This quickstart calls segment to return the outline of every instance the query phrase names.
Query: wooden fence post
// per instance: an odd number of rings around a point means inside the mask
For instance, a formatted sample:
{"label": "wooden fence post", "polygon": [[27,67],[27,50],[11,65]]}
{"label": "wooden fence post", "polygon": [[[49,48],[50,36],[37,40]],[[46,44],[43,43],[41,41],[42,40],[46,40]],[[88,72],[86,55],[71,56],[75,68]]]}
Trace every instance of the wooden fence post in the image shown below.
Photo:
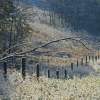
{"label": "wooden fence post", "polygon": [[40,74],[40,68],[39,64],[37,64],[36,68],[36,72],[37,80],[39,78]]}
{"label": "wooden fence post", "polygon": [[78,59],[77,58],[77,68],[79,65]]}
{"label": "wooden fence post", "polygon": [[97,58],[98,59],[96,55],[95,57],[95,61],[97,62]]}
{"label": "wooden fence post", "polygon": [[22,76],[24,80],[26,76],[26,58],[22,58]]}
{"label": "wooden fence post", "polygon": [[4,72],[4,76],[6,79],[7,71],[7,63],[5,62],[3,64]]}
{"label": "wooden fence post", "polygon": [[67,70],[64,71],[65,75],[65,78],[67,78]]}
{"label": "wooden fence post", "polygon": [[91,59],[91,56],[89,56],[89,63]]}
{"label": "wooden fence post", "polygon": [[59,78],[59,71],[56,71],[56,74],[58,80]]}
{"label": "wooden fence post", "polygon": [[81,58],[81,65],[83,65],[83,58]]}
{"label": "wooden fence post", "polygon": [[48,78],[50,78],[50,70],[48,70]]}
{"label": "wooden fence post", "polygon": [[99,47],[98,49],[98,61],[99,59]]}
{"label": "wooden fence post", "polygon": [[86,55],[86,65],[88,62],[88,57]]}
{"label": "wooden fence post", "polygon": [[73,72],[73,63],[71,63],[71,69]]}

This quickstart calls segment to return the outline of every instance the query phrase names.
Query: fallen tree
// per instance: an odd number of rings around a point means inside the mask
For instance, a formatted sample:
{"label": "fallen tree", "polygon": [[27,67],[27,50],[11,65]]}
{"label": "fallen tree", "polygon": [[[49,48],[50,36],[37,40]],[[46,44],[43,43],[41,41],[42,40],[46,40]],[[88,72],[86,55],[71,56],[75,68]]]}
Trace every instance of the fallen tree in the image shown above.
{"label": "fallen tree", "polygon": [[[86,47],[84,48],[91,52],[93,52],[93,50],[89,48],[88,47],[88,46],[84,44],[81,40],[81,39],[78,38],[78,39],[75,37],[76,38],[72,37],[66,37],[68,38],[64,38],[52,41],[49,42],[37,47],[27,51],[17,53],[17,52],[12,53],[6,56],[1,58],[0,61],[6,60],[7,58],[15,56],[15,57],[20,56],[21,57],[26,56],[26,54],[33,52],[39,49],[40,48],[41,48],[45,47],[51,44],[57,42],[62,41],[66,40],[65,41],[71,40],[72,42],[73,40],[78,42],[82,44],[83,47]],[[12,47],[7,49],[5,53],[11,49],[13,49],[18,46],[22,46],[23,44],[17,44],[19,45],[12,46]],[[29,43],[24,43],[24,44],[28,44]]]}

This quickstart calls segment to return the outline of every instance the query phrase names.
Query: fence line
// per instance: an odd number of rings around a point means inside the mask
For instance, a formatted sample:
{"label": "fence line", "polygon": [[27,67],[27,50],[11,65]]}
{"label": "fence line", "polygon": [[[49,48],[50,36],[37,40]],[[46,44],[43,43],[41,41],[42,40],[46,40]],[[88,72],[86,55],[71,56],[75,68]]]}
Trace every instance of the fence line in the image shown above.
{"label": "fence line", "polygon": [[[70,65],[70,68],[73,73],[74,70],[75,65],[78,69],[79,67],[79,65],[83,66],[85,64],[89,64],[87,63],[91,61],[94,62],[92,63],[97,62],[98,58],[98,56],[85,56],[85,60],[84,62],[84,58],[81,58],[81,60],[79,59],[78,58],[76,64],[72,62]],[[22,72],[21,70],[22,76],[22,78],[25,79],[26,75],[26,61],[27,63],[26,59],[27,60],[24,56],[24,59],[23,57],[21,61],[22,67]],[[36,76],[38,80],[41,75],[40,74],[41,69],[40,71],[40,69],[42,66],[41,67],[39,63],[37,63],[36,68]],[[4,76],[8,75],[7,74],[7,62],[3,62],[3,64]],[[64,78],[68,78],[68,72],[65,68],[63,72]],[[55,74],[57,79],[61,78],[60,77],[60,70],[56,70],[55,72],[57,73]],[[50,78],[51,78],[51,72],[52,72],[49,68],[47,71],[47,77]],[[80,64],[79,63],[80,60]]]}

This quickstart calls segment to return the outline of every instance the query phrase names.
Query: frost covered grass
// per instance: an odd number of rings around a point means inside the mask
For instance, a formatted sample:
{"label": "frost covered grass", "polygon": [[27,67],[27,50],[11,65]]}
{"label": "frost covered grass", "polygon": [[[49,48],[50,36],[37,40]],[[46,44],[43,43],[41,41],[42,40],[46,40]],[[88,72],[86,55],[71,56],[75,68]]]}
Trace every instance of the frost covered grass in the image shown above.
{"label": "frost covered grass", "polygon": [[14,88],[16,92],[16,94],[14,94],[11,100],[99,100],[100,98],[100,77],[90,76],[82,78],[82,79],[74,77],[74,79],[68,79],[70,80],[65,79],[63,80],[57,79],[59,80],[55,79],[49,79],[44,77],[40,77],[38,82],[37,77],[31,76],[31,77],[27,75],[26,79],[23,81],[20,74],[16,74],[16,79],[12,79],[11,77],[11,82],[14,87]]}
{"label": "frost covered grass", "polygon": [[[28,73],[26,73],[26,79],[24,80],[23,81],[21,73],[15,70],[8,69],[8,73],[6,81],[3,77],[2,71],[0,74],[0,100],[100,100],[100,75],[98,74],[97,76],[92,74],[92,73],[88,76],[81,78],[75,77],[75,75],[73,79],[61,79],[47,78],[43,76],[40,77],[39,80],[37,80],[36,75],[33,74],[32,76],[28,75]],[[90,63],[90,65],[95,66],[93,67],[94,69],[96,68],[97,73],[100,73],[99,70],[100,69],[98,64],[99,62],[98,60],[98,63],[94,64]]]}

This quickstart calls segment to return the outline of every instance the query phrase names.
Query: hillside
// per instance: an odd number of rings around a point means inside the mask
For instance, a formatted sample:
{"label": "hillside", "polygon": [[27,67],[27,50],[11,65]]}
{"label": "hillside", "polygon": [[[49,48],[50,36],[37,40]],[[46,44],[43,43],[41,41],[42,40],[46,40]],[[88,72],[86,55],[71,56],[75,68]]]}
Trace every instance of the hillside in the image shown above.
{"label": "hillside", "polygon": [[[91,47],[93,43],[94,40],[95,42],[95,38],[91,35],[90,36],[87,32],[83,31],[85,32],[78,31],[80,32],[71,31],[70,27],[69,29],[68,27],[66,31],[64,27],[62,26],[65,25],[65,20],[56,13],[55,12],[42,9],[36,5],[26,5],[25,3],[21,3],[23,4],[18,5],[18,9],[19,7],[20,9],[21,10],[24,15],[25,13],[26,20],[28,24],[29,24],[33,31],[30,33],[33,33],[29,35],[26,39],[28,42],[32,42],[32,44],[30,48],[32,47],[33,48],[54,40],[55,40],[67,37],[79,37],[83,39],[84,44],[90,44],[86,46],[91,48]],[[48,49],[45,51],[53,51],[57,50],[58,52],[62,50],[62,52],[66,52],[66,51],[70,52],[68,51],[78,54],[80,52],[79,56],[80,55],[82,55],[81,52],[83,52],[83,56],[87,50],[82,46],[82,44],[75,41],[67,40],[69,41],[63,41],[49,45],[45,48],[41,48],[43,49],[42,51],[46,49]],[[25,10],[25,11],[22,10],[26,9]]]}
{"label": "hillside", "polygon": [[[0,100],[99,100],[100,98],[100,51],[99,47],[100,43],[100,34],[99,36],[100,29],[99,20],[100,16],[99,11],[100,5],[99,0],[81,0],[83,1],[78,0],[74,1],[75,0],[13,0],[12,5],[6,4],[6,0],[2,7],[3,0],[1,0],[0,8],[0,22],[1,20],[0,27],[0,68]],[[7,9],[7,6],[11,12],[7,11],[7,16],[2,9]],[[14,9],[10,8],[13,4]]]}

